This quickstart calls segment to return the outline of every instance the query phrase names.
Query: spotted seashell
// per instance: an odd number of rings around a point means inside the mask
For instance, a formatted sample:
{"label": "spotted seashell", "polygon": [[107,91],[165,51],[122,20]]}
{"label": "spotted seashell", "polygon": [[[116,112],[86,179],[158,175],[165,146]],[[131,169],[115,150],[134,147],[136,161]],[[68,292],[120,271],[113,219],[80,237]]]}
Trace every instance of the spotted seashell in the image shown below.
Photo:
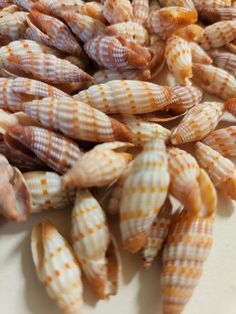
{"label": "spotted seashell", "polygon": [[200,142],[199,141],[196,145],[195,155],[201,167],[204,168],[210,177],[216,188],[218,188],[228,195],[233,199],[236,200],[236,167],[232,161],[222,156],[221,154],[210,147]]}
{"label": "spotted seashell", "polygon": [[192,57],[191,50],[189,46],[187,41],[178,36],[174,35],[173,35],[168,38],[166,45],[165,52],[165,56],[166,60],[169,70],[173,73],[179,84],[184,85],[191,85],[191,83],[189,79],[192,77]]}
{"label": "spotted seashell", "polygon": [[236,117],[236,98],[232,98],[230,99],[229,99],[225,102],[224,107],[224,109],[230,113],[235,117]]}
{"label": "spotted seashell", "polygon": [[170,227],[172,212],[172,206],[168,198],[162,207],[159,213],[152,224],[148,234],[147,241],[146,245],[144,246],[142,254],[144,263],[143,262],[144,268],[148,269],[151,267],[154,260],[157,255],[162,247],[165,240],[169,231]]}
{"label": "spotted seashell", "polygon": [[64,173],[83,155],[76,143],[59,134],[42,128],[31,126],[25,126],[17,125],[10,128],[7,134],[15,139],[14,140],[18,142],[27,148],[31,151],[41,160],[51,168],[60,173]]}
{"label": "spotted seashell", "polygon": [[209,93],[214,94],[226,100],[235,96],[236,88],[236,80],[233,75],[230,74],[224,70],[217,67],[211,65],[199,64],[193,64],[193,81],[200,87],[204,90]]}
{"label": "spotted seashell", "polygon": [[81,14],[89,16],[104,23],[106,22],[106,21],[103,14],[103,4],[95,1],[89,1],[91,2],[84,3],[82,7],[79,10],[79,11]]}
{"label": "spotted seashell", "polygon": [[0,34],[8,36],[14,40],[15,39],[19,39],[24,37],[25,29],[26,31],[26,24],[27,26],[26,20],[28,13],[24,12],[15,12],[10,14],[9,14],[1,18],[0,19]]}
{"label": "spotted seashell", "polygon": [[192,58],[193,63],[208,64],[212,64],[212,62],[213,62],[211,58],[201,47],[201,46],[194,42],[189,42],[188,44],[191,50]]}
{"label": "spotted seashell", "polygon": [[112,239],[106,222],[106,218],[104,213],[98,202],[96,200],[88,190],[78,190],[74,207],[72,213],[72,227],[71,234],[74,252],[88,280],[101,299],[105,299],[111,295],[115,295],[117,293],[118,285],[118,277],[120,268],[119,263],[119,259],[117,249],[113,239]]}
{"label": "spotted seashell", "polygon": [[149,13],[149,1],[147,0],[133,0],[132,3],[133,10],[133,14],[134,16],[133,21],[140,24],[144,24],[146,21],[148,17]]}
{"label": "spotted seashell", "polygon": [[180,7],[166,7],[152,13],[149,16],[147,23],[148,32],[157,34],[161,39],[165,40],[173,33],[177,30],[184,27],[197,21],[197,15],[195,11],[191,9]]}
{"label": "spotted seashell", "polygon": [[205,144],[209,146],[213,149],[219,152],[221,155],[226,156],[236,156],[236,126],[230,126],[230,127],[219,129],[214,131],[209,134],[209,136],[202,141]]}
{"label": "spotted seashell", "polygon": [[98,20],[87,15],[77,13],[69,12],[65,12],[67,13],[63,13],[63,18],[71,29],[74,34],[81,39],[85,43],[97,36],[102,36],[106,34],[105,28],[105,24]]}
{"label": "spotted seashell", "polygon": [[177,213],[167,238],[162,257],[161,282],[163,313],[171,313],[180,314],[191,297],[194,289],[197,285],[202,273],[202,267],[209,254],[212,245],[214,216],[206,217],[202,217],[190,216],[186,208],[182,213]]}
{"label": "spotted seashell", "polygon": [[26,0],[12,0],[13,3],[19,7],[20,7],[28,11],[30,10],[33,3],[34,2],[36,1],[32,0],[34,1]]}
{"label": "spotted seashell", "polygon": [[220,21],[231,20],[235,19],[236,17],[236,8],[230,7],[221,7],[217,8],[206,8],[202,10],[200,15],[202,20],[209,22],[207,23],[212,23]]}
{"label": "spotted seashell", "polygon": [[121,38],[117,39],[116,37],[110,36],[99,36],[95,38],[88,41],[84,46],[85,51],[88,55],[91,58],[95,61],[101,66],[107,68],[111,70],[126,70],[136,68],[145,68],[150,60],[150,54],[147,48],[139,46],[134,42],[128,42]]}
{"label": "spotted seashell", "polygon": [[222,52],[215,51],[211,52],[211,54],[212,58],[213,56],[214,64],[218,67],[219,67],[229,72],[230,73],[235,77],[236,77],[236,56],[234,53]]}
{"label": "spotted seashell", "polygon": [[139,45],[147,45],[149,40],[149,36],[147,30],[140,24],[136,22],[135,22],[127,21],[129,22],[125,22],[111,25],[106,27],[106,30],[107,34],[124,38],[125,40],[132,41],[136,42]]}
{"label": "spotted seashell", "polygon": [[38,277],[45,287],[49,295],[62,310],[64,314],[82,314],[82,305],[83,301],[82,298],[83,288],[81,278],[81,272],[78,263],[77,263],[72,249],[69,244],[59,233],[54,226],[49,221],[45,221],[38,224],[34,227],[31,238],[31,247],[32,255]]}
{"label": "spotted seashell", "polygon": [[191,24],[187,26],[180,29],[173,33],[178,36],[179,36],[188,41],[190,41],[199,42],[203,36],[204,34],[204,29],[200,26],[196,24]]}
{"label": "spotted seashell", "polygon": [[223,46],[232,41],[236,38],[236,20],[233,20],[229,21],[220,21],[206,27],[204,31],[204,34],[200,42],[203,49],[208,50],[214,48],[222,47]]}
{"label": "spotted seashell", "polygon": [[172,132],[170,139],[172,144],[176,145],[195,141],[200,140],[207,136],[210,132],[214,130],[219,122],[223,114],[223,104],[215,102],[205,102],[196,106],[189,110],[189,111],[184,117],[180,123]]}
{"label": "spotted seashell", "polygon": [[93,75],[93,81],[92,81],[94,85],[99,84],[107,83],[107,82],[115,80],[145,80],[143,81],[150,79],[150,75],[151,75],[149,70],[138,70],[134,69],[123,71],[112,71],[107,69],[103,69],[98,71]]}
{"label": "spotted seashell", "polygon": [[226,7],[231,7],[231,0],[193,0],[195,7],[200,13],[206,9],[210,8],[212,9],[216,9]]}
{"label": "spotted seashell", "polygon": [[129,174],[124,183],[120,207],[120,226],[123,244],[125,249],[133,253],[137,252],[146,245],[149,230],[166,198],[169,184],[168,161],[165,145],[163,139],[155,138],[145,144],[143,150],[133,161],[129,170]]}
{"label": "spotted seashell", "polygon": [[131,4],[129,0],[105,0],[104,4],[103,11],[104,16],[106,19],[110,24],[114,24],[133,20],[133,9]]}
{"label": "spotted seashell", "polygon": [[121,153],[113,151],[114,150],[104,148],[102,150],[94,148],[94,149],[84,154],[73,166],[63,177],[63,181],[65,186],[74,186],[86,188],[91,187],[97,187],[112,184],[117,181],[129,162],[131,161],[131,155],[127,153]]}
{"label": "spotted seashell", "polygon": [[161,6],[164,7],[185,7],[190,9],[195,10],[195,7],[192,0],[161,0],[159,1]]}

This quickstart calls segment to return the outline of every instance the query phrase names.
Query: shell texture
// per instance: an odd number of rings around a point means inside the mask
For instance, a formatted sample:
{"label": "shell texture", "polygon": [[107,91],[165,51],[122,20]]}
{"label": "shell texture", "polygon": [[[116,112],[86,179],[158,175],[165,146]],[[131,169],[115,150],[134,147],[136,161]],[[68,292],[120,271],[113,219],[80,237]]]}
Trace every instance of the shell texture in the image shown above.
{"label": "shell texture", "polygon": [[149,64],[149,69],[151,73],[151,78],[152,78],[156,77],[163,68],[165,64],[165,42],[155,35],[154,35],[150,37],[151,44],[149,48],[149,51],[151,55],[151,60]]}
{"label": "shell texture", "polygon": [[236,18],[236,8],[230,7],[219,7],[215,8],[207,7],[202,10],[200,15],[202,20],[209,22],[207,23],[212,23],[220,21],[232,20]]}
{"label": "shell texture", "polygon": [[133,21],[138,23],[140,24],[144,24],[146,21],[148,17],[149,13],[149,0],[133,0],[132,3],[133,10],[133,14],[134,16]]}
{"label": "shell texture", "polygon": [[224,109],[230,113],[235,117],[236,117],[236,98],[232,98],[230,99],[229,99],[225,102],[224,107]]}
{"label": "shell texture", "polygon": [[6,35],[13,39],[17,39],[24,38],[24,34],[26,29],[26,24],[27,26],[26,19],[28,14],[25,12],[15,12],[10,14],[9,14],[1,18],[0,19],[0,34],[2,35]]}
{"label": "shell texture", "polygon": [[133,20],[133,8],[129,0],[105,0],[103,8],[103,12],[104,16],[106,19],[110,24],[114,24]]}
{"label": "shell texture", "polygon": [[201,46],[194,42],[189,42],[188,44],[191,50],[192,58],[193,63],[208,64],[212,64],[213,61],[212,60],[210,56],[206,53],[204,49],[201,48]]}
{"label": "shell texture", "polygon": [[224,52],[220,52],[214,51],[215,52],[211,52],[211,56],[213,57],[214,63],[216,66],[225,70],[230,73],[235,77],[236,77],[236,55],[233,53]]}

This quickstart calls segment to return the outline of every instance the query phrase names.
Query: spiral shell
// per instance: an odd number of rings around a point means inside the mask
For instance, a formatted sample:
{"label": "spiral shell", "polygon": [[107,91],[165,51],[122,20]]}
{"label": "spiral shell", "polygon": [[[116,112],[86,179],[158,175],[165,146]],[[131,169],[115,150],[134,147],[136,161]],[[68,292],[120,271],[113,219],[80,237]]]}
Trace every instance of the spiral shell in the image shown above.
{"label": "spiral shell", "polygon": [[236,76],[236,71],[235,66],[236,68],[236,56],[234,53],[220,52],[214,51],[212,52],[211,53],[212,58],[213,56],[214,63],[216,66],[221,68],[227,71],[233,75],[235,78]]}
{"label": "spiral shell", "polygon": [[104,4],[103,11],[104,16],[106,19],[110,24],[114,24],[133,20],[133,9],[131,4],[129,0],[105,0]]}
{"label": "spiral shell", "polygon": [[138,23],[140,24],[144,24],[146,21],[148,17],[149,13],[149,0],[133,0],[132,3],[133,10],[133,14],[134,16],[133,21]]}
{"label": "spiral shell", "polygon": [[195,63],[206,64],[212,64],[212,62],[213,62],[211,58],[201,47],[201,46],[194,42],[189,42],[188,44],[191,50],[192,57],[192,61]]}
{"label": "spiral shell", "polygon": [[28,14],[25,12],[15,12],[7,15],[1,18],[0,19],[0,34],[9,36],[10,38],[15,39],[19,39],[24,37],[24,35],[26,28],[27,22],[26,24],[26,19]]}
{"label": "spiral shell", "polygon": [[204,32],[204,29],[200,26],[196,24],[191,24],[187,26],[180,29],[173,33],[178,36],[179,36],[188,41],[190,41],[199,42],[203,36]]}
{"label": "spiral shell", "polygon": [[133,69],[124,71],[112,71],[107,69],[103,69],[98,71],[93,75],[93,83],[94,85],[106,83],[110,81],[117,80],[146,80],[150,79],[150,75],[151,75],[149,70],[137,70]]}
{"label": "spiral shell", "polygon": [[83,288],[81,278],[81,272],[78,264],[75,259],[72,249],[67,241],[63,238],[52,224],[48,221],[41,222],[34,227],[31,238],[31,248],[33,259],[38,277],[45,287],[50,297],[55,300],[56,304],[63,310],[64,314],[81,314],[82,310],[82,296]]}
{"label": "spiral shell", "polygon": [[124,183],[120,207],[120,226],[123,244],[125,249],[133,253],[139,251],[146,243],[149,230],[166,198],[169,184],[168,161],[165,145],[163,140],[157,138],[150,141],[144,146],[143,150],[133,161],[129,170],[129,174]]}
{"label": "spiral shell", "polygon": [[185,116],[177,127],[172,131],[171,138],[171,143],[175,145],[180,144],[191,142],[203,139],[205,137],[212,131],[215,129],[222,116],[223,112],[223,104],[215,102],[205,102],[196,106],[189,110],[189,111]]}

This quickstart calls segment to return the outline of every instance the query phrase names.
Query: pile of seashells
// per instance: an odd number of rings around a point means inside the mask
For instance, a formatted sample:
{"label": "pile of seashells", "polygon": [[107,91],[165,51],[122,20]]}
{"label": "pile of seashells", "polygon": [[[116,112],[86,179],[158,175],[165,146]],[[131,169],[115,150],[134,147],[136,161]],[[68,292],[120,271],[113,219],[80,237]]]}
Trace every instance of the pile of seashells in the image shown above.
{"label": "pile of seashells", "polygon": [[[81,272],[83,272],[100,299],[117,294],[120,262],[116,241],[109,229],[106,215],[118,214],[123,248],[132,253],[141,252],[145,268],[149,268],[162,248],[161,288],[164,314],[178,314],[182,312],[201,276],[203,263],[207,259],[212,243],[212,233],[217,202],[216,188],[221,190],[231,198],[236,200],[236,167],[227,157],[236,155],[236,125],[215,130],[225,111],[236,117],[236,42],[236,3],[230,0],[159,0],[110,0],[85,2],[81,0],[0,0],[0,171],[0,213],[10,220],[22,223],[30,214],[73,206],[71,218],[71,244],[67,242],[49,220],[37,224],[32,233],[32,254],[37,273],[48,293],[66,314],[80,314],[83,306]],[[152,82],[161,74],[165,67],[174,78],[176,84],[163,86]],[[194,142],[196,160],[189,152],[174,146]],[[221,101],[202,102],[204,92],[218,96]],[[182,204],[177,210],[172,209],[174,198]],[[169,121],[175,126],[171,129],[163,126]]]}

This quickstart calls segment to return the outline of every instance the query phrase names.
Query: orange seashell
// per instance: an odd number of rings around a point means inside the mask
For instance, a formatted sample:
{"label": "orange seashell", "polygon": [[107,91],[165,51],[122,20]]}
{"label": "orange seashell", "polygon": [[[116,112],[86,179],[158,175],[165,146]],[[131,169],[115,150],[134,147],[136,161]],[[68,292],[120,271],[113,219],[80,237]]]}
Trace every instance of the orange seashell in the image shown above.
{"label": "orange seashell", "polygon": [[140,24],[144,24],[146,21],[148,17],[149,13],[149,1],[147,0],[133,0],[132,3],[133,10],[133,14],[134,16],[133,21],[138,23]]}
{"label": "orange seashell", "polygon": [[193,63],[208,64],[212,64],[212,62],[213,62],[211,58],[201,47],[201,46],[196,43],[192,42],[190,42],[188,43],[191,50],[192,58]]}
{"label": "orange seashell", "polygon": [[187,26],[180,29],[173,33],[178,36],[179,36],[188,41],[190,41],[199,42],[203,36],[204,34],[204,29],[200,26],[196,24],[191,24]]}
{"label": "orange seashell", "polygon": [[6,35],[13,39],[19,39],[24,37],[24,35],[26,28],[26,24],[27,26],[26,20],[28,13],[24,12],[16,12],[8,14],[7,15],[1,18],[0,19],[0,34],[2,35]]}
{"label": "orange seashell", "polygon": [[214,63],[216,66],[221,68],[227,71],[233,75],[235,78],[236,76],[236,72],[235,68],[236,64],[236,57],[234,53],[222,52],[214,51],[212,52],[211,53],[212,58],[213,56]]}
{"label": "orange seashell", "polygon": [[224,107],[224,109],[230,113],[235,117],[236,117],[236,98],[232,98],[230,99],[229,99],[225,102]]}
{"label": "orange seashell", "polygon": [[129,0],[105,0],[104,3],[103,12],[104,16],[106,19],[110,24],[114,24],[133,20],[133,9],[131,4]]}

